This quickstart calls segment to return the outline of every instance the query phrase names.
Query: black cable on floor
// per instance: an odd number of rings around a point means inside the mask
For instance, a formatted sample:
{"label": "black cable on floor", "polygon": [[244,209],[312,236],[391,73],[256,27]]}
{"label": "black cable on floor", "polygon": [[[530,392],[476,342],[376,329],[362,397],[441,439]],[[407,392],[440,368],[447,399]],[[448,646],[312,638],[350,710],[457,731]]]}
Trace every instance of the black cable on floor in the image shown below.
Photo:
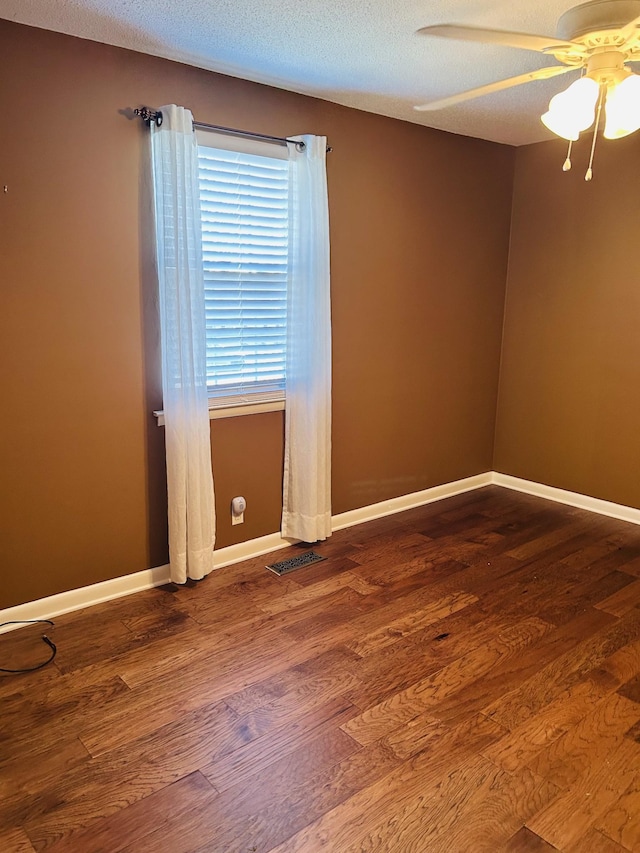
{"label": "black cable on floor", "polygon": [[[57,651],[56,645],[44,634],[41,639],[51,650],[51,655],[46,661],[33,667],[18,669],[9,669],[0,667],[0,672],[11,673],[27,673],[39,670],[53,661],[56,655]],[[54,622],[48,619],[37,619],[35,620],[13,620],[0,623],[0,629],[6,625],[19,624],[41,624],[45,623],[54,626]]]}

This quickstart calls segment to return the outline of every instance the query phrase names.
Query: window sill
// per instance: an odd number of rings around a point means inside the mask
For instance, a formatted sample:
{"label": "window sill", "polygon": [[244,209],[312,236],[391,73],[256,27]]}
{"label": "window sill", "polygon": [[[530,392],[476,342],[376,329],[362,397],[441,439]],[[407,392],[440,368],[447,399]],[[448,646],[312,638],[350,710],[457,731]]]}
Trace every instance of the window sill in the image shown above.
{"label": "window sill", "polygon": [[[285,408],[285,400],[268,401],[218,406],[210,405],[209,410],[209,419],[212,420],[278,411],[283,411]],[[152,412],[156,418],[158,426],[164,426],[164,412],[161,410]]]}

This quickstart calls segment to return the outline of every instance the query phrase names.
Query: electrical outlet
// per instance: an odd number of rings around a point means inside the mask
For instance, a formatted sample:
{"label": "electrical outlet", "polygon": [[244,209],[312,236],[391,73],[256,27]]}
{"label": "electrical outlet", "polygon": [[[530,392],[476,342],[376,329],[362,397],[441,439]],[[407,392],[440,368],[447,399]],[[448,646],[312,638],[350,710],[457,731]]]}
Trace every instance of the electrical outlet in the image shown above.
{"label": "electrical outlet", "polygon": [[243,496],[233,497],[231,504],[231,511],[232,525],[236,525],[244,523],[244,512],[246,508],[246,500]]}

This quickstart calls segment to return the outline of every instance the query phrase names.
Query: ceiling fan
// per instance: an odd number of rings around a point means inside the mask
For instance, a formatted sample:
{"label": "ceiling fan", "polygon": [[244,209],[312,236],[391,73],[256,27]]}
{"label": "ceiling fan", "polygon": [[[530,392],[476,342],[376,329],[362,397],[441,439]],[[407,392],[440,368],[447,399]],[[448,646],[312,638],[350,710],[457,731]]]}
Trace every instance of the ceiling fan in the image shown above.
{"label": "ceiling fan", "polygon": [[[593,0],[568,10],[559,18],[556,37],[537,35],[452,24],[426,26],[417,32],[422,35],[500,45],[538,52],[554,57],[560,64],[547,67],[416,106],[417,111],[439,110],[478,97],[537,80],[548,79],[571,71],[582,70],[581,77],[551,100],[548,111],[541,117],[544,124],[554,133],[572,142],[595,122],[597,133],[601,109],[605,106],[606,120],[604,134],[605,138],[619,138],[640,129],[640,77],[627,67],[627,63],[640,61],[640,0]],[[586,179],[591,179],[591,161]],[[569,156],[564,168],[570,168]]]}

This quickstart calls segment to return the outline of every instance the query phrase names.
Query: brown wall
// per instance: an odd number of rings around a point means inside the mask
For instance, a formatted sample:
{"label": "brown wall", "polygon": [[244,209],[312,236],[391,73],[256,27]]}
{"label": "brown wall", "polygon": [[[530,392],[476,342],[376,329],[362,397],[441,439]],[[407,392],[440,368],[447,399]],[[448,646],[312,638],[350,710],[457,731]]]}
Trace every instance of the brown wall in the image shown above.
{"label": "brown wall", "polygon": [[[333,510],[339,512],[491,469],[514,154],[511,148],[446,134],[140,54],[0,21],[1,88],[0,183],[9,189],[0,195],[0,364],[3,411],[0,420],[0,556],[3,574],[1,608],[167,562],[163,436],[150,413],[160,407],[157,316],[150,223],[146,128],[129,111],[139,104],[179,103],[189,107],[199,120],[279,135],[308,132],[328,135],[334,150],[328,161],[331,224],[334,351]],[[282,463],[282,413],[211,422],[218,514],[218,547],[278,530]],[[248,497],[247,524],[231,529],[228,504],[235,493]]]}
{"label": "brown wall", "polygon": [[640,274],[638,270],[640,203],[637,180],[640,157],[640,136],[636,134],[621,140],[598,142],[592,183],[584,183],[590,138],[583,140],[574,151],[572,172],[561,172],[567,143],[549,142],[517,150],[512,229],[494,469],[504,473],[640,508],[640,334]]}

